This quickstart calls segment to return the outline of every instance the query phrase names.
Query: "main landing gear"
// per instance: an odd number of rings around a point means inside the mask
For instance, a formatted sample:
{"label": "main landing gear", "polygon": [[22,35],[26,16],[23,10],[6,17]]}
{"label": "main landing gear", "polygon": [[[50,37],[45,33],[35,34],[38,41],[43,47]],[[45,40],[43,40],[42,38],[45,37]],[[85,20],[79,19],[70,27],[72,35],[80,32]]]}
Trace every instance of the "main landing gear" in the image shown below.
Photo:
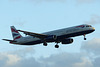
{"label": "main landing gear", "polygon": [[[58,42],[55,46],[55,48],[59,48]],[[44,42],[43,45],[46,46],[48,45],[47,42]]]}
{"label": "main landing gear", "polygon": [[42,44],[45,46],[47,46],[47,42],[46,41]]}
{"label": "main landing gear", "polygon": [[82,35],[84,36],[84,40],[86,40],[86,36],[85,38],[86,34]]}
{"label": "main landing gear", "polygon": [[59,48],[58,42],[55,46],[55,48]]}

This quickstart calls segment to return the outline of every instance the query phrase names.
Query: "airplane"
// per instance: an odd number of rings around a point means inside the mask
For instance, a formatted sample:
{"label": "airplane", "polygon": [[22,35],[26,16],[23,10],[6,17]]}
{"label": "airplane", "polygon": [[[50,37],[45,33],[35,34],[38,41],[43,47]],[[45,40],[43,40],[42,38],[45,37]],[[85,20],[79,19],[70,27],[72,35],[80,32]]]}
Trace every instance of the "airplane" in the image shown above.
{"label": "airplane", "polygon": [[[6,39],[2,39],[2,40],[9,41],[9,43],[13,44],[22,45],[34,45],[38,44],[43,43],[44,47],[45,46],[49,45],[46,43],[55,42],[56,43],[55,48],[59,48],[58,42],[59,43],[65,44],[69,44],[73,43],[74,39],[73,41],[72,37],[83,35],[84,36],[84,40],[86,40],[86,36],[85,38],[86,34],[93,33],[91,32],[95,31],[95,28],[90,25],[86,24],[82,24],[82,25],[75,26],[67,28],[56,30],[43,33],[42,34],[38,33],[30,32],[21,30],[17,30],[14,26],[11,26],[12,36],[13,36],[13,40]],[[29,35],[24,37],[19,33],[19,32],[23,32],[25,35]]]}

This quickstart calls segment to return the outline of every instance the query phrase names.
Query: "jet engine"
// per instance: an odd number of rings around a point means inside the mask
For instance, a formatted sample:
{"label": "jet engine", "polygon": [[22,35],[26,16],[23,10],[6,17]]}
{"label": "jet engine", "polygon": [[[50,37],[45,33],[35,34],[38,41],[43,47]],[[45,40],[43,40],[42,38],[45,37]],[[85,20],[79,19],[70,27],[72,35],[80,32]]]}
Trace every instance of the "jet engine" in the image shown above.
{"label": "jet engine", "polygon": [[70,38],[69,39],[65,39],[60,42],[63,44],[68,44],[73,43],[74,40]]}

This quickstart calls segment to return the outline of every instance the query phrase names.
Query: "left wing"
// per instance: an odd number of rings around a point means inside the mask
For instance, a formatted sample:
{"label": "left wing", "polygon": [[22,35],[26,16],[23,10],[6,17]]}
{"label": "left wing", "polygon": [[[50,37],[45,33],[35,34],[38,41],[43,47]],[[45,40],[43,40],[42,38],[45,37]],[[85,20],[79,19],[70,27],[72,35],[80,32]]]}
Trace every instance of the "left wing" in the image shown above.
{"label": "left wing", "polygon": [[30,32],[26,31],[18,30],[18,31],[22,32],[27,35],[33,36],[38,38],[43,39],[49,36],[49,35],[42,34]]}

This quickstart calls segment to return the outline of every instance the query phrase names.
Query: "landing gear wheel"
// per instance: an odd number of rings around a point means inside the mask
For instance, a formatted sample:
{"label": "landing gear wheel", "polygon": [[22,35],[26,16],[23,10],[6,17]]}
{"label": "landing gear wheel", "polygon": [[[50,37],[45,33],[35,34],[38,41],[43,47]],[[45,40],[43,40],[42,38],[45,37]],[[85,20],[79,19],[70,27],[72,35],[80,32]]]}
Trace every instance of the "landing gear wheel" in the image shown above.
{"label": "landing gear wheel", "polygon": [[84,35],[84,40],[86,40],[85,33]]}
{"label": "landing gear wheel", "polygon": [[55,45],[55,48],[59,48],[59,45]]}
{"label": "landing gear wheel", "polygon": [[86,40],[86,38],[83,39]]}
{"label": "landing gear wheel", "polygon": [[42,44],[45,46],[47,46],[47,43],[45,42]]}

